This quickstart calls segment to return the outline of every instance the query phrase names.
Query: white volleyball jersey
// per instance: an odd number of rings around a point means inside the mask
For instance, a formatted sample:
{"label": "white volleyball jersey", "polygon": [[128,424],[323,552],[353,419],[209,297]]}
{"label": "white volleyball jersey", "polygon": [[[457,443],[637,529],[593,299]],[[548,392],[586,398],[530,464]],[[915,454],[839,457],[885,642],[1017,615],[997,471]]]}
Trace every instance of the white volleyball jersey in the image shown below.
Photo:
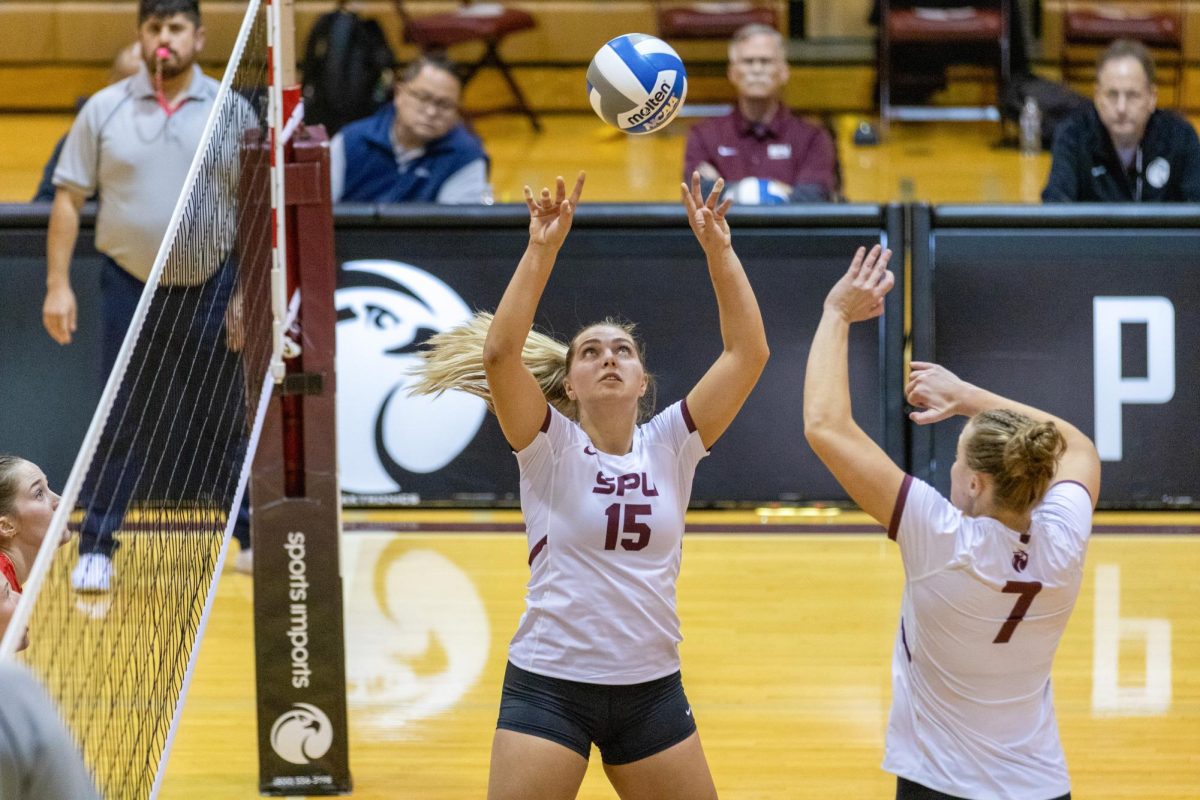
{"label": "white volleyball jersey", "polygon": [[679,670],[678,644],[681,640],[675,589],[680,565],[684,520],[696,464],[707,454],[683,401],[672,405],[635,430],[631,452],[618,456],[599,451],[579,425],[550,407],[541,432],[519,454],[521,502],[527,530],[531,576],[527,587],[526,608],[508,652],[512,664],[544,676],[597,684],[626,685],[657,679]]}
{"label": "white volleyball jersey", "polygon": [[1068,793],[1070,783],[1057,728],[1050,681],[1052,661],[1078,595],[1092,516],[1091,497],[1081,484],[1066,481],[1055,484],[1032,513],[1031,529],[1025,536],[988,517],[967,517],[925,482],[905,476],[888,533],[899,545],[907,577],[893,659],[893,701],[888,727],[883,769],[932,789],[972,800],[1046,800]]}

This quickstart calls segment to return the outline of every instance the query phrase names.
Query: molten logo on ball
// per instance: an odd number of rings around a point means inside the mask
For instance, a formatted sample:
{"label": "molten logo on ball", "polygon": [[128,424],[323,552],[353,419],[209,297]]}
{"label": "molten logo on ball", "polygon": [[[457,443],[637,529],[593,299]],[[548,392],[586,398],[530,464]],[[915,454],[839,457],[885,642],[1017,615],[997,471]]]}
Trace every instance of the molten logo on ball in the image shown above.
{"label": "molten logo on ball", "polygon": [[333,740],[332,726],[327,716],[317,707],[304,703],[295,703],[292,709],[286,712],[277,719],[272,727],[270,738],[272,746],[279,757],[292,764],[305,765],[323,756],[329,749]]}
{"label": "molten logo on ball", "polygon": [[643,34],[632,33],[616,37],[601,47],[591,62],[587,74],[587,88],[591,105],[601,119],[626,133],[637,134],[650,133],[668,124],[681,109],[686,96],[687,82],[684,66],[677,53],[660,39]]}

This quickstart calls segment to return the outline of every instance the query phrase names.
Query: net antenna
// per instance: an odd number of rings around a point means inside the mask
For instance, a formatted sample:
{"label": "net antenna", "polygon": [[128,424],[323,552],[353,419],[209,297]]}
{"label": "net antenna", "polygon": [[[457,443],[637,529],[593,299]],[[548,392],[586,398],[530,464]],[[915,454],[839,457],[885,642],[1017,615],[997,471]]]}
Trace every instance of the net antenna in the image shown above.
{"label": "net antenna", "polygon": [[[0,644],[0,659],[12,658],[28,625],[32,645],[19,656],[41,680],[77,741],[104,797],[125,798],[156,797],[197,658],[197,653],[275,387],[284,377],[284,333],[290,326],[286,273],[288,264],[286,214],[270,212],[287,206],[283,177],[288,136],[299,129],[298,90],[291,106],[282,99],[292,57],[291,2],[249,0],[224,76],[149,277],[13,617]],[[102,595],[75,593],[70,583],[76,547],[55,547],[73,519],[117,535],[112,588]]]}
{"label": "net antenna", "polygon": [[271,284],[272,312],[272,351],[270,371],[275,383],[282,383],[286,374],[285,357],[299,356],[298,344],[288,336],[289,284],[286,212],[283,208],[286,195],[284,165],[286,145],[303,120],[304,107],[295,81],[294,24],[294,0],[267,0],[267,16],[269,32],[268,59],[270,66],[269,134],[271,146],[271,214],[273,230]]}

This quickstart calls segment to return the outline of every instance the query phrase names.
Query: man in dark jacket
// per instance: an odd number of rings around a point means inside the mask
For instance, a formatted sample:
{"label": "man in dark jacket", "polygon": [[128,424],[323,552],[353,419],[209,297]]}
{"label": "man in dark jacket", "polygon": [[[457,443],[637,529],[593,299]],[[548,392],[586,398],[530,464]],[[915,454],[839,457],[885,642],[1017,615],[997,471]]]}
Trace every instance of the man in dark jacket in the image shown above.
{"label": "man in dark jacket", "polygon": [[1046,202],[1169,202],[1200,201],[1200,140],[1188,121],[1173,112],[1156,109],[1157,96],[1153,61],[1142,43],[1117,39],[1098,59],[1093,108],[1081,113],[1061,125],[1055,135],[1051,172],[1041,198]]}
{"label": "man in dark jacket", "polygon": [[407,67],[396,87],[394,100],[371,116],[346,125],[331,141],[331,178],[333,201],[399,202],[480,203],[488,201],[488,159],[481,143],[460,121],[457,110],[462,86],[451,63],[439,57],[422,56]]}

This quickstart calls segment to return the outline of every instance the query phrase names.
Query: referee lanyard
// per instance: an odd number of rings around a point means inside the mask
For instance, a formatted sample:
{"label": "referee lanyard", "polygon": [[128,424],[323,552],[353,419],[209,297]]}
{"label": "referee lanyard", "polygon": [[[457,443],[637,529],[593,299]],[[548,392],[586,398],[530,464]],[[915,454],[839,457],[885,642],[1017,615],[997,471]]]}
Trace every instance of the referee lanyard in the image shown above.
{"label": "referee lanyard", "polygon": [[155,52],[156,58],[155,87],[157,100],[159,105],[169,118],[183,106],[189,98],[185,95],[179,102],[173,105],[167,100],[162,87],[162,64],[165,59],[170,57],[171,53],[167,47],[160,47]]}
{"label": "referee lanyard", "polygon": [[1140,143],[1136,150],[1135,159],[1135,165],[1136,175],[1134,197],[1134,202],[1140,202],[1143,189],[1143,153]]}

